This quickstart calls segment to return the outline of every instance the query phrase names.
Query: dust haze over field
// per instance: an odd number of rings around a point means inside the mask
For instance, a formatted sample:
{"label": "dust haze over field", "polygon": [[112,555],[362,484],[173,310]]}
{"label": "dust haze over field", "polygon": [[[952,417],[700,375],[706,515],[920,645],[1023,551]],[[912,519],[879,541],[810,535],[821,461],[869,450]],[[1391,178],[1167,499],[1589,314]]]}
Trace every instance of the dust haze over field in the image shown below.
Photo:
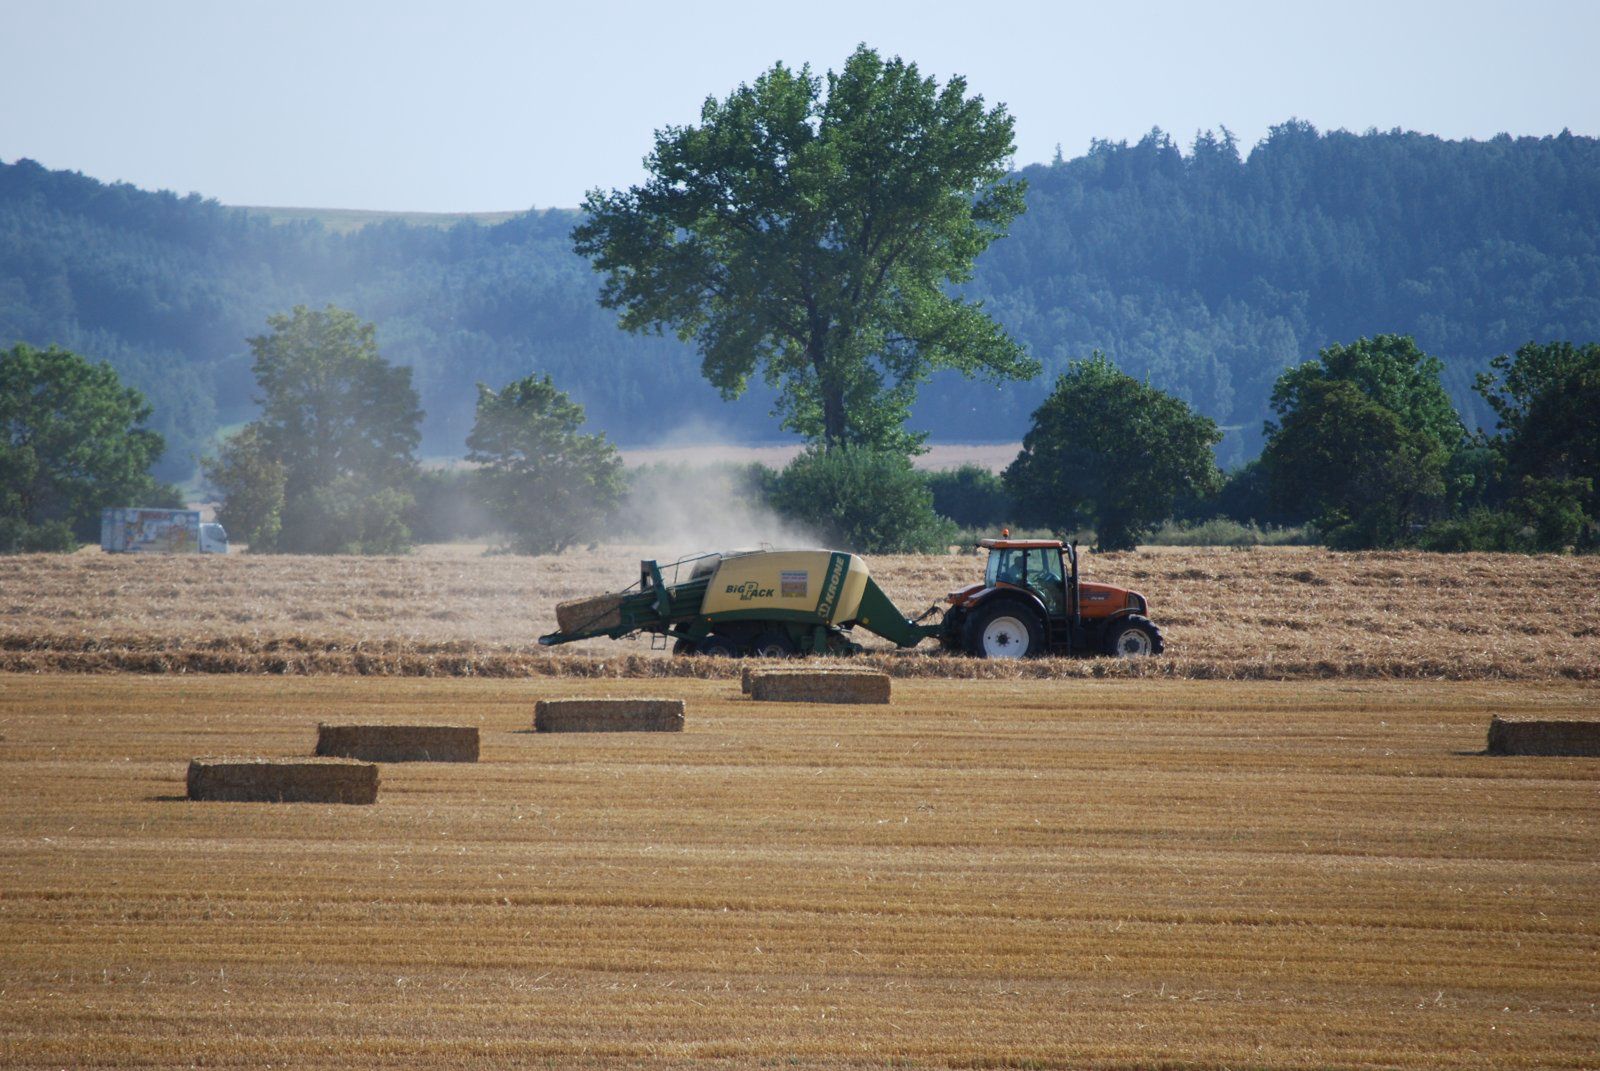
{"label": "dust haze over field", "polygon": [[763,495],[749,483],[748,473],[730,463],[722,466],[688,467],[668,464],[637,474],[621,515],[625,537],[650,547],[655,556],[664,561],[714,548],[811,547],[821,542],[815,534],[784,518],[767,504]]}

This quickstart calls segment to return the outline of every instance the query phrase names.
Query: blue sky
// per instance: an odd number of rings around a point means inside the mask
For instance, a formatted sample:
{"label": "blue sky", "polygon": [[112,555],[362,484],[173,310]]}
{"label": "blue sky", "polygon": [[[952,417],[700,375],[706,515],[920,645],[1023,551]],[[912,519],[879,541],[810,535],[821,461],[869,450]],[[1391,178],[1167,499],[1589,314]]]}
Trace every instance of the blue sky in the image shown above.
{"label": "blue sky", "polygon": [[1092,138],[1134,139],[1158,124],[1186,146],[1198,128],[1227,125],[1247,147],[1290,116],[1327,128],[1410,128],[1453,138],[1600,132],[1600,93],[1593,81],[1600,41],[1600,2],[1440,2],[1041,4],[815,2],[806,4],[618,2],[584,5],[455,0],[449,3],[160,2],[0,0],[0,160],[30,157],[48,166],[241,204],[459,211],[576,205],[586,188],[636,183],[654,128],[693,121],[706,94],[721,95],[777,61],[837,67],[859,41],[912,60],[941,80],[958,72],[989,101],[1004,101],[1017,119],[1018,165],[1084,152]]}

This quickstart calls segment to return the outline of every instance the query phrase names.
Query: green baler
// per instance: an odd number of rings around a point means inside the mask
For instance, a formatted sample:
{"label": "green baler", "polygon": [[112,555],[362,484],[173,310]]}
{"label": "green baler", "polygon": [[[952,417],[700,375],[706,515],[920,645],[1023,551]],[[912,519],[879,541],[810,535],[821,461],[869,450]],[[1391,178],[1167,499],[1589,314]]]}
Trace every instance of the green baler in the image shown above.
{"label": "green baler", "polygon": [[640,632],[654,633],[674,642],[674,652],[778,657],[802,653],[848,653],[859,649],[845,633],[857,625],[906,649],[943,631],[943,623],[925,624],[906,618],[871,577],[865,562],[858,555],[828,550],[755,551],[697,556],[662,565],[650,559],[642,562],[639,583],[627,590],[558,605],[559,631],[540,637],[539,644],[549,646],[598,637],[618,638]]}

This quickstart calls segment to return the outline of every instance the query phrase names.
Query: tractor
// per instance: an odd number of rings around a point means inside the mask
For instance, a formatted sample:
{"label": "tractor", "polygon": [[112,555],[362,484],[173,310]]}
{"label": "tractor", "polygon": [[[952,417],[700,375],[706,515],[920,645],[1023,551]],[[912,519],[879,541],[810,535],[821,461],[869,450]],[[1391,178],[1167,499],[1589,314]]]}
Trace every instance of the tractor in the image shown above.
{"label": "tractor", "polygon": [[949,593],[938,639],[944,648],[987,658],[1016,658],[1052,652],[1068,654],[1106,654],[1121,657],[1155,656],[1164,650],[1163,634],[1148,616],[1148,603],[1142,594],[1127,589],[1080,579],[1077,544],[1054,540],[982,539],[978,545],[989,553],[983,582]]}

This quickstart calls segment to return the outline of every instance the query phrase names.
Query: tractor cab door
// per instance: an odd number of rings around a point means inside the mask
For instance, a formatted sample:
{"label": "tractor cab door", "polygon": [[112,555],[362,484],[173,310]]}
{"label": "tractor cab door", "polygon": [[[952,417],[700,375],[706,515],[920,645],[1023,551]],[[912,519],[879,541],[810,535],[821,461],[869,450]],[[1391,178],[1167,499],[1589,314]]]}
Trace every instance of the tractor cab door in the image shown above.
{"label": "tractor cab door", "polygon": [[1065,577],[1060,548],[991,548],[985,576],[986,584],[1007,583],[1030,590],[1039,597],[1052,618],[1063,618],[1068,612]]}
{"label": "tractor cab door", "polygon": [[1026,586],[1041,598],[1051,618],[1063,618],[1068,612],[1065,578],[1062,562],[1062,555],[1059,548],[1038,548],[1025,551]]}

